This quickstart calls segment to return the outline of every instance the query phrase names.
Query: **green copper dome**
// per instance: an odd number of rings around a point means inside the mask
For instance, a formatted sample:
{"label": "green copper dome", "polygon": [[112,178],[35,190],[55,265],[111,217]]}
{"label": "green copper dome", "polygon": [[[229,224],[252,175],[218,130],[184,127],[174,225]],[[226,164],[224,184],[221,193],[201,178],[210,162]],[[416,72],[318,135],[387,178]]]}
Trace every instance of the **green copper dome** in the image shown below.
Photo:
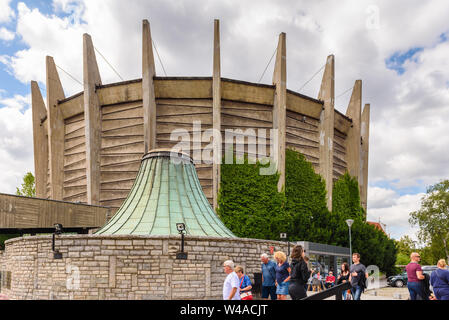
{"label": "green copper dome", "polygon": [[109,235],[113,234],[130,235],[175,235],[179,234],[176,227],[176,223],[184,223],[186,227],[186,234],[197,236],[236,237],[229,231],[212,209],[202,189],[193,163],[190,157],[182,153],[172,152],[165,150],[153,150],[143,157],[139,171],[133,186],[124,202],[109,222],[96,232],[96,234]]}

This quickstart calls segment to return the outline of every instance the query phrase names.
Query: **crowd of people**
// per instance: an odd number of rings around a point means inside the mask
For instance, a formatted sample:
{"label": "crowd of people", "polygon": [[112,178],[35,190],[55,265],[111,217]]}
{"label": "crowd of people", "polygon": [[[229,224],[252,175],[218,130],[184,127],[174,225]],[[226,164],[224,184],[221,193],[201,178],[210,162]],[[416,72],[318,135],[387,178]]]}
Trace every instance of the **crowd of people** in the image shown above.
{"label": "crowd of people", "polygon": [[[307,290],[319,291],[348,282],[351,284],[350,289],[343,292],[342,300],[360,300],[361,294],[365,290],[368,277],[365,266],[360,261],[360,254],[356,253],[352,255],[353,264],[349,266],[346,262],[342,264],[336,278],[332,270],[323,278],[319,269],[315,270],[309,266],[309,261],[301,245],[296,245],[291,252],[289,264],[286,254],[280,251],[274,252],[274,261],[265,253],[261,255],[261,266],[262,280],[261,295],[262,299],[286,300],[289,295],[293,301],[307,297]],[[439,260],[436,269],[429,275],[424,273],[419,263],[420,255],[415,252],[410,256],[411,261],[406,267],[408,281],[407,285],[410,295],[410,300],[449,300],[449,271],[444,259]],[[227,275],[223,288],[223,300],[253,300],[251,279],[244,272],[243,267],[239,266],[234,267],[233,261],[229,260],[224,262],[224,270]],[[431,285],[433,292],[429,289]]]}
{"label": "crowd of people", "polygon": [[[365,266],[360,263],[360,254],[354,253],[352,257],[353,261],[351,267],[346,263],[342,264],[337,278],[331,269],[325,277],[322,277],[319,269],[314,270],[310,268],[309,261],[302,246],[297,244],[292,250],[289,263],[285,253],[281,251],[274,252],[274,260],[270,260],[268,255],[264,252],[261,256],[261,268],[262,280],[261,295],[262,299],[281,300],[286,300],[289,295],[292,300],[298,300],[307,297],[307,292],[311,286],[313,291],[320,291],[347,282],[351,282],[351,289],[344,292],[342,298],[346,300],[350,298],[356,300],[360,300],[361,294],[366,287],[366,280],[368,277]],[[233,261],[229,260],[223,263],[224,271],[227,275],[223,287],[223,300],[253,300],[253,295],[251,291],[252,287],[249,277],[245,274],[242,266],[238,266],[234,267]]]}

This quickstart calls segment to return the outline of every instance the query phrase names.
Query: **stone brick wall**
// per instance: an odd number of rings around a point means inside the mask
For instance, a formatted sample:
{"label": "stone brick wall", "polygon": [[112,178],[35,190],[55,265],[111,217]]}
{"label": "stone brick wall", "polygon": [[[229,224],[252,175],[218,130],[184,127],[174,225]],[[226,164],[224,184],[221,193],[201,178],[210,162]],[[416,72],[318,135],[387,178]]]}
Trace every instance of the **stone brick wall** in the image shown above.
{"label": "stone brick wall", "polygon": [[188,254],[188,260],[176,260],[176,253],[180,248],[180,236],[107,236],[85,235],[64,235],[57,237],[56,248],[62,253],[63,259],[56,261],[53,257],[51,236],[38,236],[15,238],[7,241],[5,251],[0,257],[0,271],[11,271],[11,289],[2,287],[0,291],[11,299],[222,299],[222,286],[225,276],[222,266],[224,261],[230,259],[243,266],[253,282],[255,272],[260,272],[260,254],[269,252],[270,245],[277,250],[287,251],[286,244],[282,242],[250,239],[240,239],[201,237],[186,237],[185,250]]}

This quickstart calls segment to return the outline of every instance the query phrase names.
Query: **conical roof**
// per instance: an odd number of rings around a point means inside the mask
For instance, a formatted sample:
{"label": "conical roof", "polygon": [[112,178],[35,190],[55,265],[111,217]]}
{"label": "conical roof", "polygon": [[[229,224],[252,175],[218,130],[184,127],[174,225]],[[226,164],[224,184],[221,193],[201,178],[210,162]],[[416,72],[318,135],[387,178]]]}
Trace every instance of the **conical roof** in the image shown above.
{"label": "conical roof", "polygon": [[143,156],[140,168],[133,186],[126,199],[111,220],[99,230],[95,234],[110,235],[114,234],[153,235],[172,235],[179,234],[176,227],[176,223],[185,223],[187,235],[225,237],[236,237],[216,215],[202,190],[192,159],[188,155],[163,149],[156,149]]}

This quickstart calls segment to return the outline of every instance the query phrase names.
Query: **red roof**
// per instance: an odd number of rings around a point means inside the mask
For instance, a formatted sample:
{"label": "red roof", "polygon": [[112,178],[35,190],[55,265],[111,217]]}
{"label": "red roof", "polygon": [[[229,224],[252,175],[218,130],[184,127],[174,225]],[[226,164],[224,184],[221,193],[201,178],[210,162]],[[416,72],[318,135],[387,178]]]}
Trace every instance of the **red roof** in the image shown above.
{"label": "red roof", "polygon": [[385,235],[387,235],[385,231],[380,223],[376,222],[367,221],[368,224],[372,225],[377,229],[383,232],[384,232]]}

